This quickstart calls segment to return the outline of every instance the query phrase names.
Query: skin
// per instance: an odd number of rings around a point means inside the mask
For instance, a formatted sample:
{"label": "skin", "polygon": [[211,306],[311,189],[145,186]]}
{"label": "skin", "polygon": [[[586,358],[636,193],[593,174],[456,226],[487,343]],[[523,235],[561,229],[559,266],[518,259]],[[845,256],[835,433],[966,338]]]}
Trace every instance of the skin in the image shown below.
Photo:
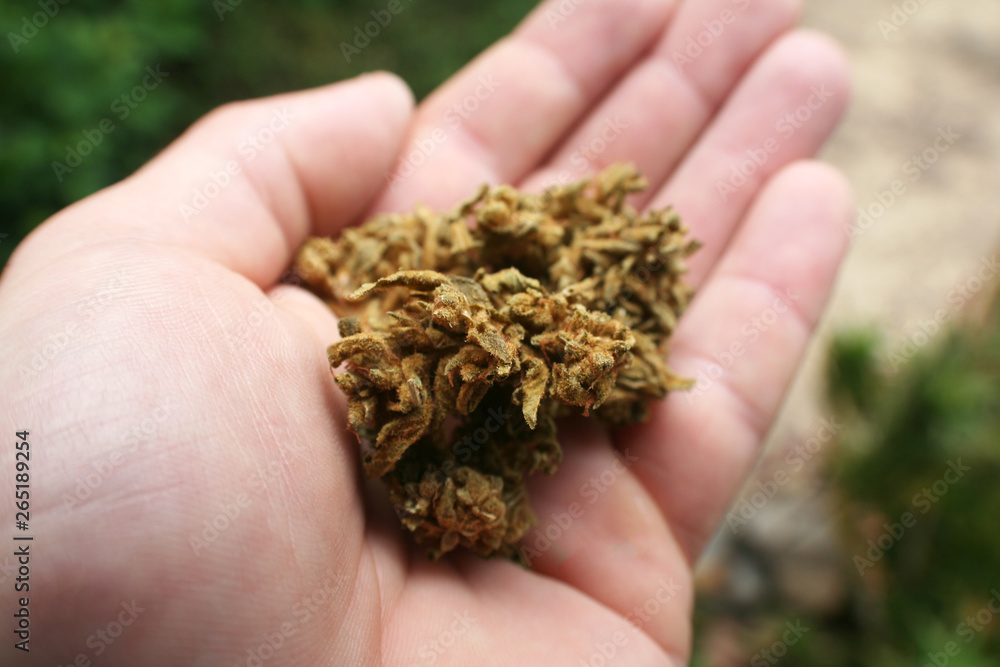
{"label": "skin", "polygon": [[[592,664],[665,665],[685,665],[691,649],[692,567],[752,465],[826,302],[847,245],[852,196],[836,170],[809,160],[833,131],[849,99],[845,57],[825,36],[792,29],[799,7],[793,0],[667,2],[662,0],[590,0],[556,24],[558,2],[546,2],[509,37],[487,51],[416,109],[403,83],[382,73],[308,91],[228,105],[209,114],[136,174],[54,215],[18,247],[0,282],[0,340],[2,344],[0,419],[10,443],[0,454],[0,489],[14,489],[14,432],[28,428],[31,451],[30,594],[13,592],[12,556],[0,557],[5,633],[20,596],[30,596],[32,651],[15,652],[9,637],[0,650],[4,664],[209,665],[567,665]],[[532,499],[541,524],[527,545],[548,533],[556,538],[532,558],[534,570],[460,554],[431,565],[409,546],[378,485],[361,478],[357,443],[345,429],[345,409],[325,363],[325,347],[336,338],[336,320],[317,299],[295,286],[274,286],[308,234],[332,234],[376,211],[405,210],[417,202],[448,208],[486,181],[539,189],[568,172],[573,181],[622,159],[635,162],[654,184],[639,206],[675,206],[705,247],[692,260],[690,278],[700,292],[676,333],[670,365],[695,377],[738,342],[744,347],[718,378],[654,406],[651,421],[616,432],[570,423],[564,429],[565,460],[555,477],[532,481]],[[716,184],[770,138],[777,147],[743,184],[723,199]],[[389,188],[384,176],[438,127],[445,133],[417,168]],[[690,63],[673,62],[726,9],[732,19]],[[496,85],[457,128],[444,115],[475,92],[485,75]],[[819,88],[830,92],[790,136],[777,125]],[[789,304],[752,344],[740,329],[766,312],[789,289]],[[241,171],[219,190],[205,187],[228,160],[240,160]],[[180,206],[193,203],[196,191],[213,194],[206,208],[184,219]],[[262,131],[283,107],[293,116],[270,137]],[[14,533],[12,502],[2,502],[0,519]],[[251,136],[260,146],[251,161],[239,150]]]}

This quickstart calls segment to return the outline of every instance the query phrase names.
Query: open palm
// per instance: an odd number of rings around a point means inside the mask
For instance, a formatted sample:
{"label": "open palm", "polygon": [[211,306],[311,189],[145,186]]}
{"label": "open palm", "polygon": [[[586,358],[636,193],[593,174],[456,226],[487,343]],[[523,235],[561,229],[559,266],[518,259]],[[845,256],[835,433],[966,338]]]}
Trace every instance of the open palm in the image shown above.
{"label": "open palm", "polygon": [[[200,665],[681,665],[690,656],[692,565],[752,463],[829,293],[847,243],[850,197],[842,176],[809,159],[829,135],[847,103],[846,67],[838,49],[820,35],[789,31],[798,14],[795,0],[595,0],[543,3],[511,37],[491,48],[411,113],[410,95],[396,79],[380,73],[317,90],[225,106],[204,119],[136,175],[54,216],[18,248],[0,283],[4,429],[31,431],[31,653],[22,655],[5,642],[3,664]],[[409,545],[378,484],[363,479],[344,407],[325,362],[325,347],[336,339],[336,320],[316,298],[296,286],[276,285],[306,236],[335,233],[373,212],[410,209],[415,202],[448,209],[483,182],[510,182],[529,189],[582,178],[620,160],[634,162],[654,185],[636,205],[676,208],[705,247],[693,259],[690,280],[700,291],[672,342],[671,366],[700,384],[655,406],[650,422],[614,432],[592,423],[570,424],[562,431],[565,459],[555,477],[532,480],[532,504],[541,523],[523,544],[534,569],[457,553],[431,564]],[[0,488],[14,486],[13,447],[3,448]],[[3,586],[4,609],[18,608],[8,581]],[[10,502],[1,511],[5,527],[15,522]]]}

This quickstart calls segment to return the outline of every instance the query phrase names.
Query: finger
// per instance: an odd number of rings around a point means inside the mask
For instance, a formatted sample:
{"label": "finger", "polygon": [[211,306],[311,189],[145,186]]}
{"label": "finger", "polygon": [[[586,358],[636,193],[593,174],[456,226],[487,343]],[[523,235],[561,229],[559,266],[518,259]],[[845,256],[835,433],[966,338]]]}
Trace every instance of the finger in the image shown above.
{"label": "finger", "polygon": [[482,183],[517,182],[544,157],[577,120],[657,38],[676,4],[668,0],[591,0],[582,4],[551,0],[540,5],[511,36],[492,47],[454,77],[421,105],[414,125],[378,206],[380,210],[406,210],[419,200],[433,208],[450,207]]}
{"label": "finger", "polygon": [[662,183],[704,128],[727,95],[766,46],[794,25],[800,12],[799,0],[762,0],[754,3],[728,0],[682,3],[666,35],[647,58],[630,73],[557,150],[545,168],[533,175],[524,185],[528,189],[540,190],[556,182],[576,181],[615,162],[633,162],[655,186]]}
{"label": "finger", "polygon": [[655,404],[649,422],[624,429],[616,438],[620,447],[631,447],[643,462],[635,471],[662,509],[688,558],[693,561],[717,526],[731,498],[757,458],[758,448],[775,416],[827,300],[848,244],[843,230],[852,216],[850,188],[839,173],[819,163],[798,163],[783,170],[761,193],[745,223],[679,326],[671,345],[671,366],[679,373],[698,380],[694,390],[671,394],[666,401]]}
{"label": "finger", "polygon": [[[850,213],[850,197],[842,178],[827,167],[805,162],[786,169],[765,189],[735,244],[679,328],[671,363],[693,377],[709,353],[702,348],[729,350],[730,338],[741,335],[742,321],[771,306],[776,292],[794,286],[797,301],[752,347],[747,342],[744,357],[716,383],[654,405],[652,420],[614,434],[577,423],[561,430],[565,459],[554,477],[531,480],[529,491],[540,522],[520,545],[535,570],[564,581],[620,613],[641,622],[643,630],[673,655],[685,655],[690,643],[685,614],[689,613],[693,592],[677,586],[707,538],[755,456],[756,448],[778,405],[828,293],[846,245],[841,225]],[[661,582],[661,598],[650,597],[651,582]]]}
{"label": "finger", "polygon": [[614,449],[609,429],[580,421],[560,426],[560,439],[564,446],[564,459],[554,477],[532,479],[529,485],[531,502],[539,522],[521,543],[521,551],[536,572],[564,581],[621,615],[673,656],[688,656],[691,642],[689,617],[693,602],[688,563],[659,508],[634,473],[645,464],[633,448]]}
{"label": "finger", "polygon": [[263,286],[272,285],[290,261],[291,255],[309,233],[328,234],[351,221],[365,209],[382,184],[382,176],[398,150],[413,100],[399,79],[382,73],[313,90],[226,105],[206,116],[145,167],[124,182],[103,191],[56,215],[29,238],[19,260],[34,256],[37,262],[51,262],[51,248],[64,247],[73,252],[86,245],[124,238],[191,249],[229,267]]}
{"label": "finger", "polygon": [[689,282],[698,286],[725,250],[731,235],[763,184],[785,165],[795,160],[812,157],[835,129],[848,103],[850,89],[846,59],[840,47],[824,35],[800,30],[779,39],[758,61],[664,187],[651,201],[652,208],[672,206],[678,210],[696,238],[705,245],[690,261]]}

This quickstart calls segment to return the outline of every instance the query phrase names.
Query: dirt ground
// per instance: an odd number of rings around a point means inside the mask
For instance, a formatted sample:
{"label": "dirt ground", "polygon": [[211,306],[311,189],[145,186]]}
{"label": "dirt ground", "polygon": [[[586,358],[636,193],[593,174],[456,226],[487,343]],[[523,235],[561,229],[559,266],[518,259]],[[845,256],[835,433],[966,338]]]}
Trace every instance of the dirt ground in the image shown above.
{"label": "dirt ground", "polygon": [[[843,169],[855,189],[860,224],[831,306],[771,437],[762,463],[743,494],[746,498],[779,469],[789,448],[824,434],[824,419],[831,415],[822,402],[824,360],[832,333],[860,326],[878,326],[887,341],[885,361],[908,340],[924,341],[919,327],[942,309],[954,318],[973,317],[974,307],[962,305],[961,290],[986,292],[998,288],[1000,277],[989,261],[1000,253],[1000,5],[993,0],[806,0],[805,25],[834,35],[850,53],[855,83],[855,98],[845,122],[821,157]],[[824,495],[815,464],[792,476],[789,486],[739,533],[724,525],[700,568],[700,590],[741,605],[774,593],[791,598],[801,607],[819,610],[835,604],[842,587],[841,575],[830,561],[836,540],[828,522],[832,504]],[[748,540],[781,560],[781,554],[795,553],[795,558],[778,568],[782,581],[765,581],[737,555]]]}
{"label": "dirt ground", "polygon": [[[832,332],[856,325],[877,324],[898,347],[940,308],[962,317],[953,290],[966,283],[1000,248],[1000,87],[1000,4],[992,0],[914,0],[806,0],[805,25],[833,34],[851,53],[856,96],[845,122],[822,156],[843,170],[854,187],[860,212],[858,233],[820,335],[775,432],[776,440],[817,423],[816,397],[823,353]],[[892,193],[892,181],[900,181],[904,187]]]}

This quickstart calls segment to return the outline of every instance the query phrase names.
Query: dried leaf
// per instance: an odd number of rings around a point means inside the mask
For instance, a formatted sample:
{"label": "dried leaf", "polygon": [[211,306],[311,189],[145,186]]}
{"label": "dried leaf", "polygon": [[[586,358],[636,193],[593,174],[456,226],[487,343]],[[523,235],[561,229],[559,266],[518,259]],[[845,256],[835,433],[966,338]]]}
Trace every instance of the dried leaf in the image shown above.
{"label": "dried leaf", "polygon": [[540,195],[522,194],[510,186],[484,187],[449,213],[439,214],[419,205],[412,214],[381,215],[335,240],[311,238],[300,251],[295,265],[301,279],[339,315],[342,340],[330,347],[329,356],[337,384],[348,397],[349,421],[365,447],[365,473],[384,479],[403,525],[434,559],[462,545],[480,554],[521,558],[516,545],[534,522],[524,486],[526,477],[537,472],[553,474],[562,456],[554,418],[570,414],[593,415],[615,426],[645,419],[649,400],[692,384],[674,375],[665,364],[666,345],[693,293],[682,281],[686,258],[698,248],[672,209],[640,214],[626,204],[626,197],[648,185],[631,165],[615,165],[587,181],[553,188]]}

